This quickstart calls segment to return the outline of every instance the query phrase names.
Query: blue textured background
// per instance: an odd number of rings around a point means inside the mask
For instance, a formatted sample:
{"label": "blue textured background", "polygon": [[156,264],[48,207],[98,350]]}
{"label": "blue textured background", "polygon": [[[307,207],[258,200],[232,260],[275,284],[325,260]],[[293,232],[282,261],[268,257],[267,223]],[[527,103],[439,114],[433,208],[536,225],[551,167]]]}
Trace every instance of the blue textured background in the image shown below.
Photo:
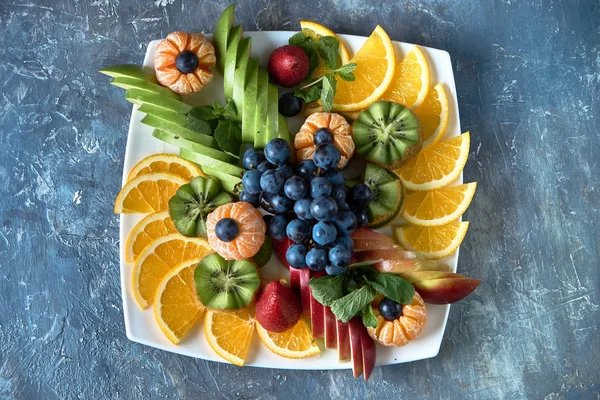
{"label": "blue textured background", "polygon": [[461,253],[459,271],[484,281],[474,295],[452,307],[441,352],[435,359],[376,369],[369,383],[353,379],[348,371],[299,372],[243,368],[201,361],[134,344],[126,339],[121,306],[118,258],[118,219],[111,210],[119,188],[131,105],[96,70],[111,63],[142,63],[147,43],[174,30],[209,31],[228,1],[135,0],[0,0],[0,328],[0,397],[24,399],[89,398],[125,399],[171,397],[262,399],[288,398],[599,399],[600,384],[599,226],[600,8],[598,1],[506,0],[409,1],[403,2],[351,0],[267,1],[240,1],[236,17],[246,30],[298,30],[298,19],[316,19],[338,32],[367,35],[378,22],[395,39],[448,50],[453,60],[463,131],[471,130],[472,146],[464,180],[479,182],[478,192],[465,218],[472,222]]}

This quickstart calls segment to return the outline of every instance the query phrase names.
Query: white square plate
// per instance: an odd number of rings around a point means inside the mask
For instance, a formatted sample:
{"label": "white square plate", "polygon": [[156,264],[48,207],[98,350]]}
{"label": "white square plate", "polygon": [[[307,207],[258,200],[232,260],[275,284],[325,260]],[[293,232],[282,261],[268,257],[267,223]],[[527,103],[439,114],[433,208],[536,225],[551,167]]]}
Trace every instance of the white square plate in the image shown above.
{"label": "white square plate", "polygon": [[[172,344],[162,333],[156,324],[152,306],[143,311],[136,303],[132,293],[132,264],[124,261],[124,249],[128,234],[142,216],[123,213],[120,217],[120,270],[125,323],[127,335],[130,340],[160,349],[193,357],[220,362],[225,362],[211,350],[205,339],[201,321],[178,346]],[[435,357],[439,351],[449,311],[449,306],[427,305],[427,323],[421,335],[407,345],[399,348],[377,347],[377,365],[388,365]],[[298,360],[286,359],[273,354],[263,345],[255,333],[246,366],[291,369],[351,369],[351,363],[338,363],[336,350],[323,350],[320,356]],[[131,117],[124,163],[123,180],[124,185],[128,173],[135,164],[145,157],[157,153],[165,152],[178,154],[178,149],[153,137],[151,128],[140,123],[143,114],[134,105]],[[448,94],[450,115],[445,139],[461,134],[452,66],[449,54],[441,50],[422,47],[430,63],[432,87],[436,82],[442,82]],[[265,67],[271,52],[278,47],[287,44],[289,37],[297,32],[279,31],[244,32],[245,36],[252,37],[252,55],[259,58],[261,66]],[[222,78],[217,72],[212,81],[202,92],[187,97],[185,101],[191,104],[209,104],[214,100],[224,101]],[[270,262],[261,270],[262,275],[273,280],[285,274],[285,269],[273,256]],[[353,55],[367,38],[353,35],[339,35]],[[152,67],[156,47],[159,41],[152,41],[148,46],[144,66]],[[411,44],[394,42],[398,61],[411,49]],[[289,119],[290,133],[296,134],[304,118],[296,117]],[[456,271],[458,252],[443,260]],[[388,225],[382,232],[391,235],[391,229]],[[461,174],[456,183],[463,183]],[[206,35],[210,40],[212,35]]]}

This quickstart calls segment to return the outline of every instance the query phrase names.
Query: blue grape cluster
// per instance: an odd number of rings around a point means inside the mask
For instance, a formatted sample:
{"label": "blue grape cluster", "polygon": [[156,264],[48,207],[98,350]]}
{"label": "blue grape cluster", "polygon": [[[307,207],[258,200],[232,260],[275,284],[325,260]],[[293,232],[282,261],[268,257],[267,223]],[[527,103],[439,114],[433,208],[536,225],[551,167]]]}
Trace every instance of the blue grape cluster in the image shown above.
{"label": "blue grape cluster", "polygon": [[345,273],[350,263],[353,251],[353,241],[348,237],[356,229],[367,225],[368,219],[366,208],[373,198],[372,192],[367,185],[361,184],[355,186],[349,191],[345,186],[346,180],[342,171],[337,168],[341,157],[339,150],[333,145],[333,136],[327,128],[321,128],[314,133],[316,149],[312,160],[301,161],[293,170],[288,164],[290,148],[284,139],[275,139],[269,142],[263,152],[251,148],[244,153],[242,163],[249,171],[244,174],[242,181],[244,188],[240,195],[240,200],[249,202],[274,215],[265,217],[268,224],[268,234],[279,241],[286,236],[295,243],[287,249],[286,258],[291,266],[298,269],[309,268],[316,271],[325,271],[329,275],[337,275]]}

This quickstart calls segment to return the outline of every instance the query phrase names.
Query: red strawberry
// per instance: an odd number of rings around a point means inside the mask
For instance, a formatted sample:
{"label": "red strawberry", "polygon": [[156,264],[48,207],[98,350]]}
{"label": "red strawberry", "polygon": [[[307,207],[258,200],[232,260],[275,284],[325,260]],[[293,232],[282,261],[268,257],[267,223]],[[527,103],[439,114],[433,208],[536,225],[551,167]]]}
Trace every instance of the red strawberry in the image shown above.
{"label": "red strawberry", "polygon": [[259,294],[256,306],[256,319],[267,331],[278,332],[282,332],[294,326],[300,318],[301,314],[301,306],[300,299],[290,288],[279,281],[271,281]]}
{"label": "red strawberry", "polygon": [[300,47],[293,45],[285,45],[274,50],[271,54],[269,59],[268,68],[270,78],[278,85],[288,88],[299,85],[307,76],[309,71],[310,63],[308,56]]}

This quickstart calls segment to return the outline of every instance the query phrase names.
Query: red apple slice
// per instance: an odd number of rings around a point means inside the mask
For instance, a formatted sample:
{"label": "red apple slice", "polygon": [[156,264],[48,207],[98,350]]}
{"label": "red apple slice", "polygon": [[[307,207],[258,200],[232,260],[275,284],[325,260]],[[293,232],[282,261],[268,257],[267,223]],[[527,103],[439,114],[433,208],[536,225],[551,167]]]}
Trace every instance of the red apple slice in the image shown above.
{"label": "red apple slice", "polygon": [[361,322],[360,336],[361,342],[362,358],[363,376],[366,382],[368,380],[374,368],[376,361],[376,348],[374,340],[369,335],[367,330]]}
{"label": "red apple slice", "polygon": [[[312,298],[308,284],[310,277],[311,270],[307,268],[296,270],[299,274],[300,286],[300,295],[302,306],[302,312],[303,317],[310,318],[311,316],[311,298]],[[290,271],[294,270],[294,268],[290,268]]]}
{"label": "red apple slice", "polygon": [[386,248],[388,249],[372,250],[367,250],[358,252],[357,255],[359,261],[372,260],[405,260],[424,259],[424,257],[417,253],[397,248]]}
{"label": "red apple slice", "polygon": [[398,246],[391,237],[381,233],[375,231],[368,228],[360,228],[353,232],[350,236],[353,240],[364,240],[379,241],[383,241],[387,242],[396,247]]}
{"label": "red apple slice", "polygon": [[373,268],[379,272],[396,274],[404,272],[417,271],[432,271],[451,272],[450,267],[446,264],[436,261],[431,260],[409,259],[404,260],[386,260],[378,262],[372,265]]}
{"label": "red apple slice", "polygon": [[363,373],[363,360],[361,338],[361,328],[365,329],[359,317],[355,317],[348,322],[351,355],[353,367],[353,373],[355,379]]}
{"label": "red apple slice", "polygon": [[280,240],[272,239],[273,250],[276,256],[281,263],[287,268],[289,268],[289,265],[286,259],[286,254],[287,250],[293,243],[289,238],[285,237],[285,238]]}
{"label": "red apple slice", "polygon": [[351,360],[351,352],[350,345],[349,330],[348,323],[345,323],[339,320],[336,320],[337,341],[338,357],[338,362],[347,362]]}
{"label": "red apple slice", "polygon": [[328,349],[335,349],[337,345],[337,333],[336,320],[335,316],[329,307],[325,306],[324,307],[325,327],[325,331],[324,335],[325,339],[325,347]]}
{"label": "red apple slice", "polygon": [[[325,315],[324,306],[321,304],[310,294],[310,315],[311,319],[312,333],[314,339],[318,339],[323,337],[325,332]],[[320,272],[312,272],[312,278],[316,278],[320,277],[324,275],[324,273],[319,271]],[[310,293],[310,287],[307,288]],[[311,270],[307,269],[310,273]]]}
{"label": "red apple slice", "polygon": [[428,280],[424,280],[413,283],[415,289],[422,297],[425,302],[432,304],[450,304],[461,300],[473,292],[477,288],[481,280],[463,277],[464,278],[448,278]]}
{"label": "red apple slice", "polygon": [[301,270],[293,268],[290,268],[289,275],[289,279],[290,287],[300,298],[301,290],[301,283],[300,278],[301,274]]}

